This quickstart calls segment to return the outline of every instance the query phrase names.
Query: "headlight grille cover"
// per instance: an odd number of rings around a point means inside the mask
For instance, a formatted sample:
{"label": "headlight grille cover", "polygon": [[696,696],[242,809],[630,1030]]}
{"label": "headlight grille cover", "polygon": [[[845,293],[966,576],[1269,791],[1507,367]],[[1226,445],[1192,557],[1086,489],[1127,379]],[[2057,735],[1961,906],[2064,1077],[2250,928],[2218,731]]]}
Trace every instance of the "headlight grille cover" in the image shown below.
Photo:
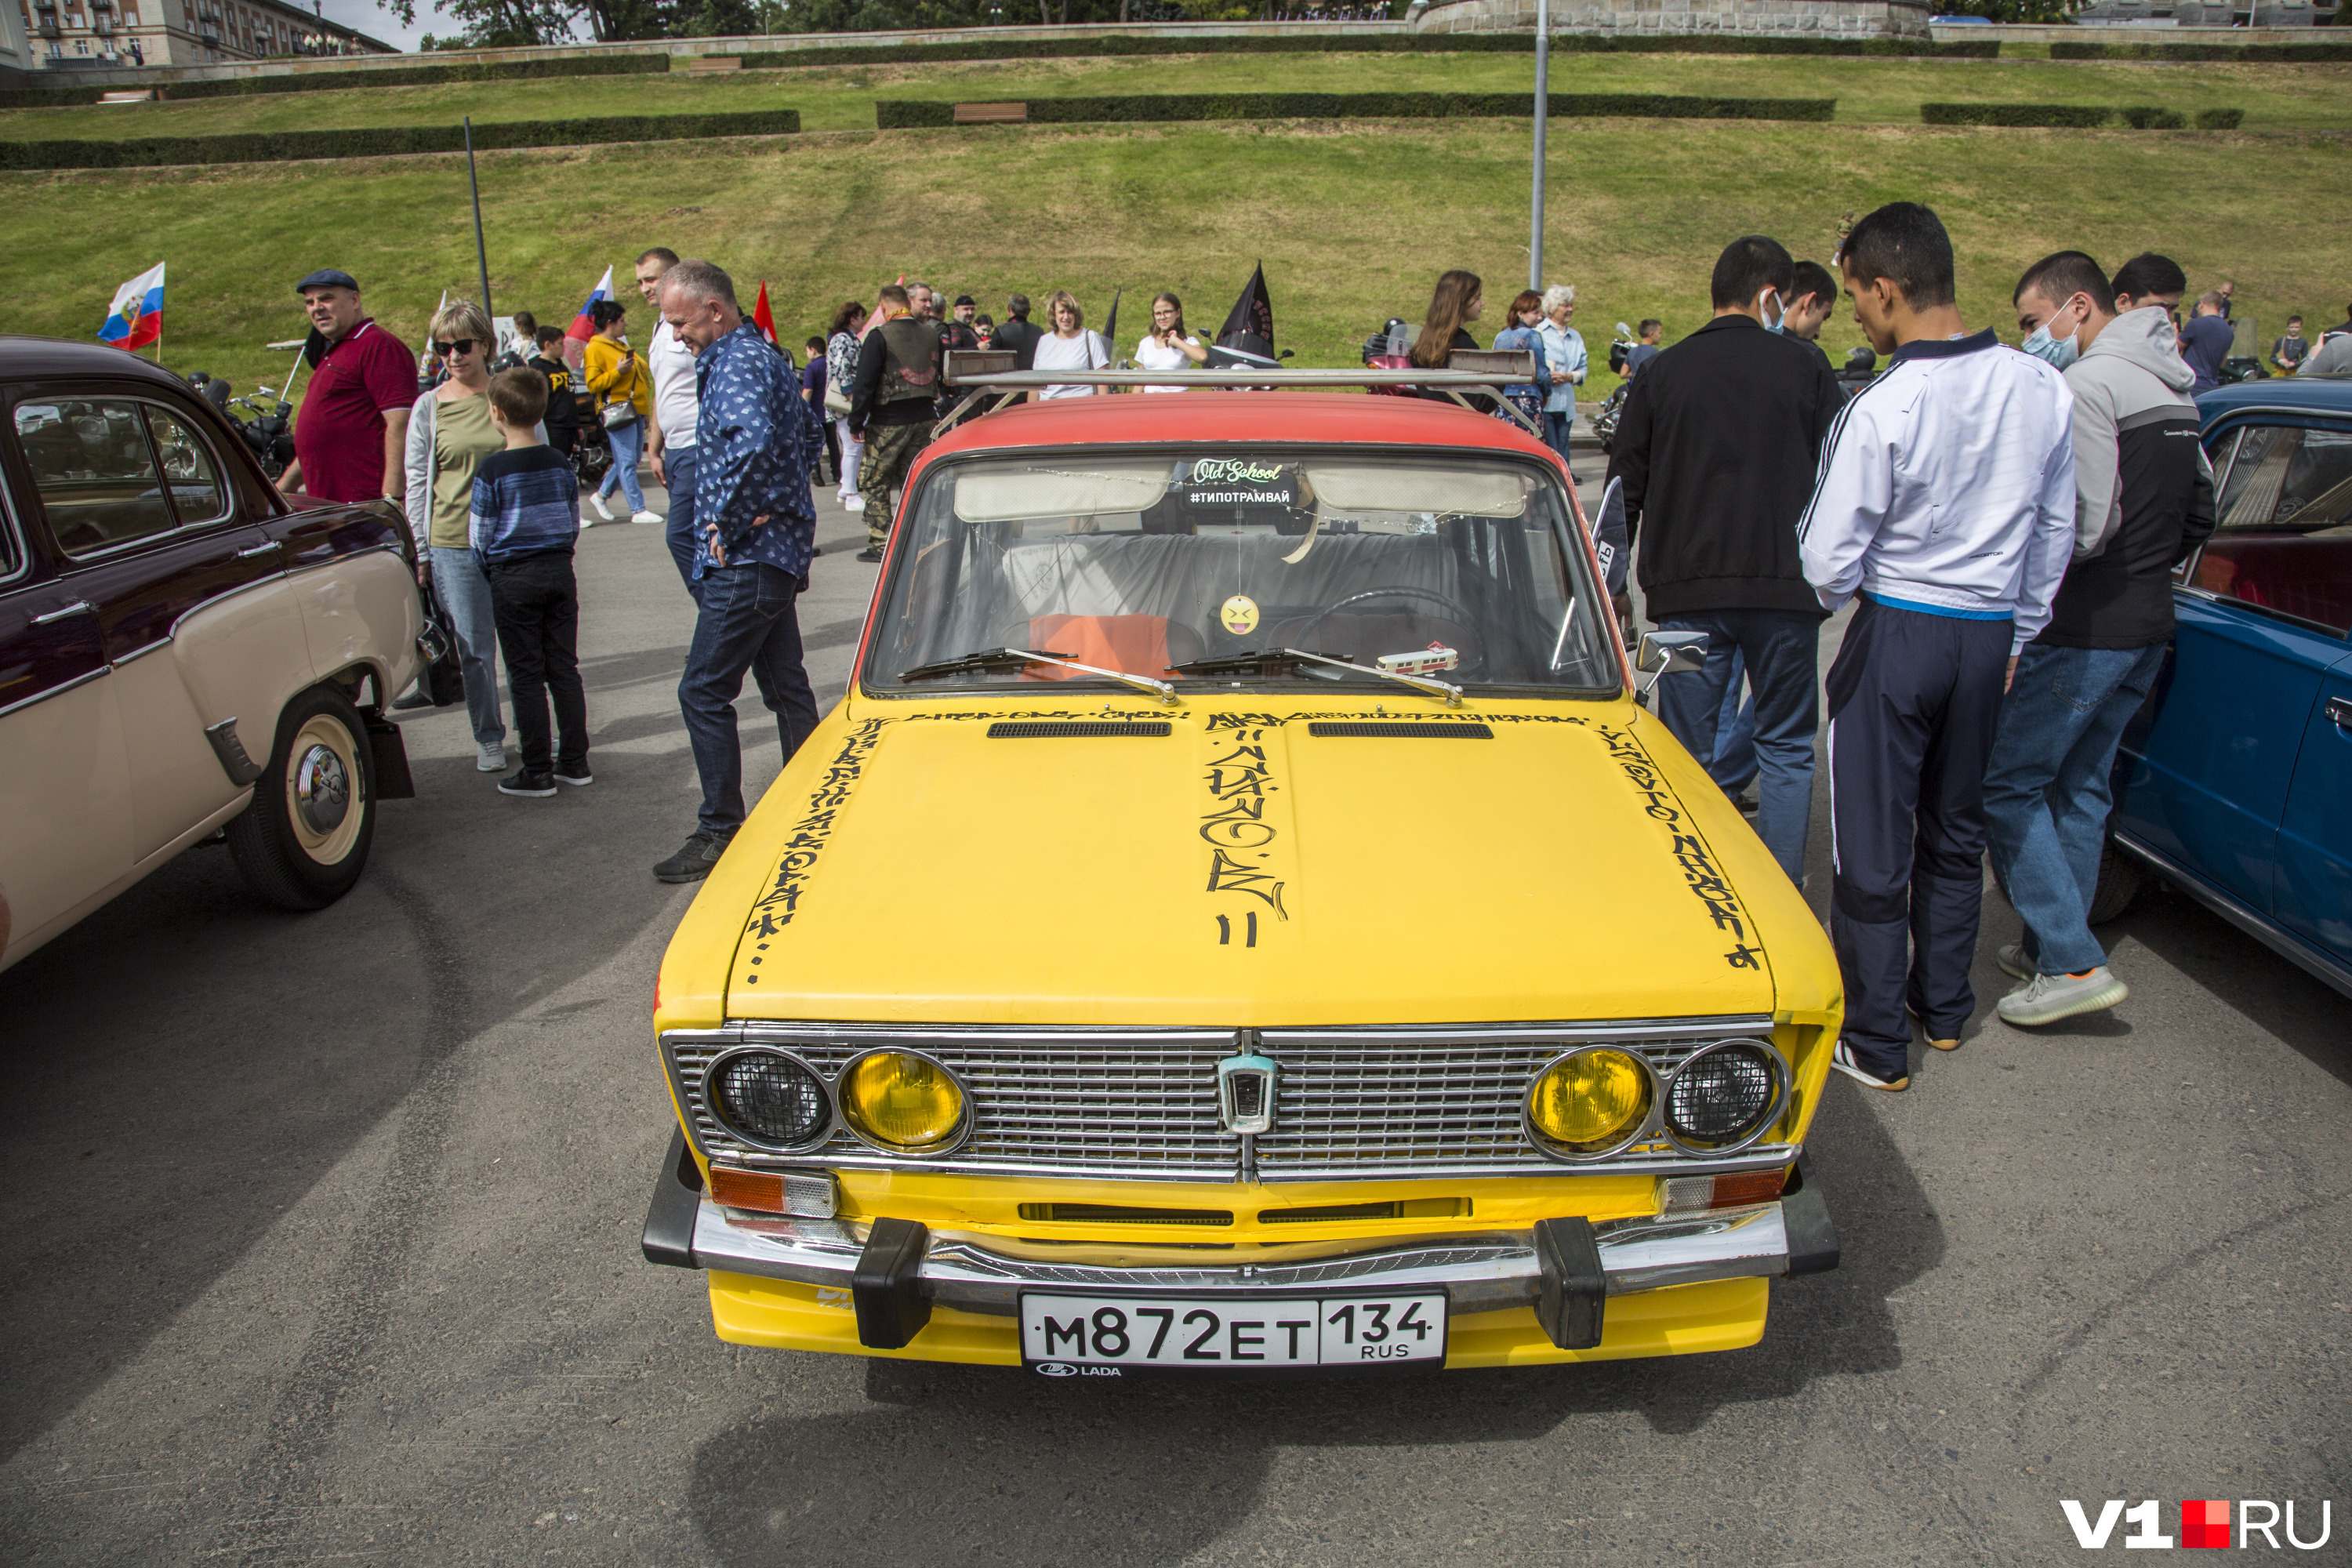
{"label": "headlight grille cover", "polygon": [[816,1077],[801,1065],[777,1053],[754,1049],[733,1054],[719,1064],[710,1081],[713,1110],[729,1129],[750,1142],[774,1147],[803,1144],[824,1134],[832,1120],[827,1094]]}
{"label": "headlight grille cover", "polygon": [[1745,1135],[1771,1107],[1775,1099],[1775,1074],[1764,1053],[1751,1045],[1733,1044],[1699,1055],[1685,1064],[1673,1079],[1664,1112],[1669,1127],[1680,1137],[1710,1142],[1729,1141]]}

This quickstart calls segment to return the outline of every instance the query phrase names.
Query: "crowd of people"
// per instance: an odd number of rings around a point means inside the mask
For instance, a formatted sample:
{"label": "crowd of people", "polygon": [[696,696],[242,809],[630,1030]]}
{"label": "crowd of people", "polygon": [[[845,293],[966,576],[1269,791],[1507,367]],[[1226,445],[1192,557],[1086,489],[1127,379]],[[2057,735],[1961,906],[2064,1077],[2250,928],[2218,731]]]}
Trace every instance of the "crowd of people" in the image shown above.
{"label": "crowd of people", "polygon": [[[2174,316],[2188,288],[2180,267],[2148,253],[2109,273],[2086,253],[2061,250],[2025,268],[2012,292],[2022,353],[1966,326],[1956,304],[1952,242],[1932,211],[1903,202],[1870,213],[1843,240],[1835,280],[1760,235],[1734,241],[1713,269],[1711,321],[1636,367],[1608,469],[1630,522],[1648,613],[1663,628],[1705,635],[1705,668],[1663,677],[1660,718],[1728,793],[1757,778],[1757,832],[1791,879],[1803,881],[1817,733],[1826,696],[1833,878],[1830,922],[1846,993],[1837,1069],[1876,1089],[1906,1089],[1915,1027],[1937,1049],[1954,1049],[1969,1017],[1985,860],[2024,921],[2024,939],[1999,954],[2017,985],[1996,1004],[2005,1021],[2031,1028],[2115,1005],[2128,994],[2088,924],[2111,802],[2108,773],[2126,721],[2152,689],[2172,626],[2171,571],[2215,526],[2212,475],[2199,441],[2197,353],[2213,334]],[[1841,285],[1885,371],[1849,396],[1811,336]],[[1820,626],[1858,600],[1824,683],[1816,674]]]}
{"label": "crowd of people", "polygon": [[[2215,522],[2193,395],[2211,384],[2231,338],[2226,282],[2178,319],[2189,279],[2165,257],[2141,254],[2110,274],[2081,251],[2059,251],[2027,267],[2012,292],[2022,353],[1960,318],[1949,235],[1926,206],[1896,202],[1856,223],[1828,267],[1755,235],[1727,247],[1710,277],[1712,319],[1670,347],[1649,318],[1622,357],[1627,388],[1601,510],[1622,509],[1649,615],[1663,629],[1703,634],[1706,662],[1659,683],[1660,720],[1741,805],[1785,873],[1803,884],[1819,727],[1826,695],[1833,874],[1830,921],[1848,1006],[1835,1066],[1872,1088],[1904,1089],[1914,1028],[1948,1050],[1975,1008],[1970,983],[1986,855],[2026,929],[2000,962],[2019,982],[1997,1011],[2028,1027],[2115,1005],[2128,993],[2087,924],[2109,805],[2108,772],[2126,721],[2152,687],[2172,625],[2170,573]],[[866,562],[880,559],[903,482],[950,400],[942,357],[955,348],[1009,351],[1022,370],[1107,369],[1119,356],[1069,292],[1009,300],[1002,322],[919,281],[838,305],[801,363],[745,320],[726,272],[656,247],[637,258],[636,285],[659,319],[640,355],[618,301],[599,301],[576,393],[557,331],[522,318],[505,346],[478,305],[450,300],[432,318],[430,353],[443,377],[419,394],[406,350],[367,316],[349,274],[323,270],[299,287],[323,344],[298,426],[287,489],[402,504],[457,655],[480,768],[503,773],[505,731],[491,654],[504,656],[522,756],[502,791],[538,797],[590,783],[571,557],[579,527],[617,519],[605,500],[617,489],[637,522],[661,522],[698,622],[678,690],[704,794],[694,832],[655,875],[684,882],[707,875],[744,818],[734,700],[750,673],[791,755],[817,722],[793,607],[814,556],[813,486],[823,477],[867,525]],[[1532,352],[1538,378],[1504,395],[1563,460],[1589,363],[1570,286],[1515,295],[1494,345]],[[1478,342],[1483,282],[1461,269],[1441,275],[1422,323],[1371,343],[1426,369]],[[1211,358],[1175,294],[1160,293],[1127,363],[1171,374]],[[1885,371],[1850,392],[1816,341],[1843,292]],[[583,519],[564,452],[591,416],[612,441],[615,461]],[[2296,318],[2271,349],[2282,371],[2308,373],[2352,356],[2352,321],[2307,343]],[[1816,678],[1821,625],[1857,601],[1825,686]],[[636,474],[640,454],[671,496],[666,520],[646,508]],[[1042,386],[1045,400],[1108,391],[1076,380]]]}

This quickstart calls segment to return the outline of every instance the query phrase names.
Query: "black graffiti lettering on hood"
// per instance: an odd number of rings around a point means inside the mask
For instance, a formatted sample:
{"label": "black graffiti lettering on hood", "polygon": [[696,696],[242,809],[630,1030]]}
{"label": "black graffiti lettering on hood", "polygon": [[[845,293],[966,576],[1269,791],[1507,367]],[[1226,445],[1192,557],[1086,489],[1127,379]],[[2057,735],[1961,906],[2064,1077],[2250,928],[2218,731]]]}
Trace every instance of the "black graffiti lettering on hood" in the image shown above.
{"label": "black graffiti lettering on hood", "polygon": [[1212,810],[1202,816],[1198,832],[1213,851],[1206,892],[1241,892],[1263,900],[1280,920],[1288,920],[1282,898],[1286,884],[1271,872],[1239,858],[1236,850],[1265,858],[1279,832],[1265,819],[1266,791],[1276,788],[1262,731],[1245,730],[1235,737],[1238,742],[1230,752],[1211,762],[1204,780],[1214,803]]}
{"label": "black graffiti lettering on hood", "polygon": [[1727,963],[1735,969],[1761,970],[1762,948],[1748,945],[1744,913],[1735,889],[1714,865],[1705,841],[1686,825],[1675,796],[1664,784],[1650,759],[1630,732],[1602,725],[1595,727],[1614,760],[1645,802],[1645,814],[1667,828],[1671,851],[1692,893],[1698,898],[1717,929],[1732,935],[1735,946],[1724,954]]}
{"label": "black graffiti lettering on hood", "polygon": [[771,890],[755,902],[748,934],[765,939],[792,922],[810,876],[833,834],[840,810],[845,805],[889,719],[872,719],[855,727],[824,770],[809,799],[807,812],[794,823],[792,836],[785,841]]}

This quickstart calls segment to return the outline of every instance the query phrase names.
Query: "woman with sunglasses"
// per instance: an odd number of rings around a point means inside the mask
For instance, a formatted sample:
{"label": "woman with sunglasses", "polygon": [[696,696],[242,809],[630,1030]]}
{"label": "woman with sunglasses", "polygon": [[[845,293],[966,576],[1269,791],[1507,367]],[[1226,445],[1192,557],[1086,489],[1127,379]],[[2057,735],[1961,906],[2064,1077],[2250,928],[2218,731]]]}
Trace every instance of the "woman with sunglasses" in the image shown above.
{"label": "woman with sunglasses", "polygon": [[599,410],[612,450],[613,463],[590,503],[602,521],[616,521],[604,500],[617,488],[625,494],[635,523],[660,523],[663,520],[647,508],[636,471],[652,411],[652,381],[643,359],[635,354],[621,331],[625,309],[616,300],[599,300],[592,307],[591,321],[595,331],[585,345],[584,379],[589,389],[599,395]]}
{"label": "woman with sunglasses", "polygon": [[[431,319],[429,350],[446,367],[446,378],[417,398],[411,411],[406,441],[406,511],[422,564],[429,563],[430,582],[457,642],[465,692],[480,772],[503,772],[505,729],[492,660],[496,631],[488,582],[469,542],[470,501],[475,473],[485,459],[506,447],[504,437],[492,423],[488,397],[489,361],[495,349],[492,324],[478,304],[451,299]],[[429,706],[430,698],[410,697],[394,705],[403,708]]]}

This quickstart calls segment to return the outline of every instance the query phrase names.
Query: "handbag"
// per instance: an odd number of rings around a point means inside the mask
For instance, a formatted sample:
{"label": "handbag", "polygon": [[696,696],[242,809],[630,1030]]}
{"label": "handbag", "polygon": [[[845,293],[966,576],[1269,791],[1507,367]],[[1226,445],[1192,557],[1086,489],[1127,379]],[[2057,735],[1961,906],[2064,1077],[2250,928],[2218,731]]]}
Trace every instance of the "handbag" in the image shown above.
{"label": "handbag", "polygon": [[429,578],[425,587],[425,616],[438,633],[443,650],[442,656],[427,666],[422,676],[422,688],[436,708],[448,707],[465,701],[465,693],[458,640],[455,631],[455,620],[440,599],[436,585]]}
{"label": "handbag", "polygon": [[842,393],[836,385],[828,383],[824,397],[824,406],[827,415],[836,417],[846,418],[851,415],[853,406],[852,400]]}
{"label": "handbag", "polygon": [[623,428],[636,422],[639,416],[632,402],[625,399],[606,404],[600,412],[601,422],[607,430]]}

